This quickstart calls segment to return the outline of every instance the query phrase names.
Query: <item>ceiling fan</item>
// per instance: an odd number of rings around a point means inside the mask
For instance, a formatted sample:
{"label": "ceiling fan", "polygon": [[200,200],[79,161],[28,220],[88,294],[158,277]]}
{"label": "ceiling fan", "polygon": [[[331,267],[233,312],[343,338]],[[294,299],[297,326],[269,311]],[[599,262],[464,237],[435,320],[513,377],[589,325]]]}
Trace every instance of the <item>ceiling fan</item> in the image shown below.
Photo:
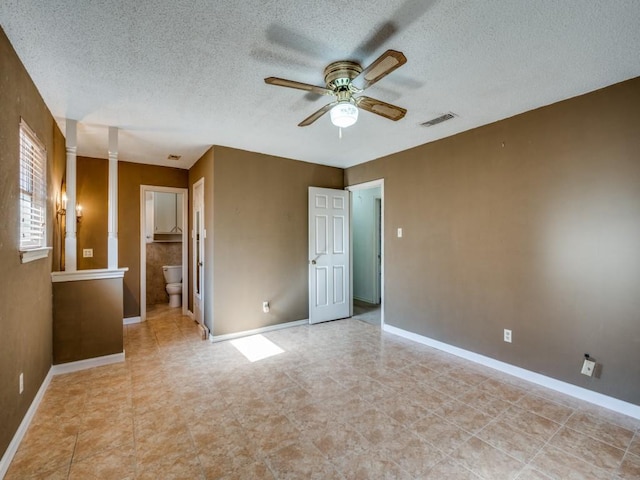
{"label": "ceiling fan", "polygon": [[327,66],[324,71],[325,87],[318,86],[275,77],[264,78],[267,84],[304,90],[320,95],[334,96],[336,99],[312,114],[301,122],[298,126],[304,127],[310,125],[327,112],[330,111],[332,123],[338,127],[345,128],[352,125],[357,121],[359,108],[381,116],[394,121],[401,120],[408,110],[367,96],[356,96],[407,62],[406,58],[403,53],[393,50],[388,50],[364,70],[358,63],[351,61],[340,61],[334,62]]}

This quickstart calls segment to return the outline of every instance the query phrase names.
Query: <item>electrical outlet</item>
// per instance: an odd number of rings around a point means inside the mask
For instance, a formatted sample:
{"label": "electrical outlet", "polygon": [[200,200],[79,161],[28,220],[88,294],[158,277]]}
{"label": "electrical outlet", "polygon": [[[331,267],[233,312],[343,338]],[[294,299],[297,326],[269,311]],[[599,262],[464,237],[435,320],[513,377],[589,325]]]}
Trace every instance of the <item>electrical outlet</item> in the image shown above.
{"label": "electrical outlet", "polygon": [[264,313],[268,313],[270,309],[269,303],[268,301],[264,301],[262,305],[262,308]]}
{"label": "electrical outlet", "polygon": [[24,378],[23,373],[20,373],[19,378],[19,394],[22,394],[24,390]]}
{"label": "electrical outlet", "polygon": [[403,229],[401,228],[397,228],[397,236],[398,238],[402,238],[403,236]]}
{"label": "electrical outlet", "polygon": [[93,249],[89,248],[91,249],[83,249],[83,258],[92,258],[93,256]]}
{"label": "electrical outlet", "polygon": [[582,374],[590,377],[594,375],[593,374],[595,369],[596,362],[592,360],[586,359],[585,358],[581,372]]}
{"label": "electrical outlet", "polygon": [[504,342],[511,343],[512,343],[512,331],[508,329],[504,329]]}

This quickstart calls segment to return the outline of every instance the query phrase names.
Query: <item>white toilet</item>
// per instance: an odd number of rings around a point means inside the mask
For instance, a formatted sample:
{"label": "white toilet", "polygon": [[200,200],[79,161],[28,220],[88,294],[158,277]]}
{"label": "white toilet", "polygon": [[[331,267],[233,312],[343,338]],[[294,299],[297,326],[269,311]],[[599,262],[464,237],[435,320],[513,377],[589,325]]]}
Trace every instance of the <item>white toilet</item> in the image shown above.
{"label": "white toilet", "polygon": [[162,267],[166,285],[166,290],[169,295],[169,303],[170,307],[180,307],[182,298],[182,266],[178,265],[179,266],[164,266]]}

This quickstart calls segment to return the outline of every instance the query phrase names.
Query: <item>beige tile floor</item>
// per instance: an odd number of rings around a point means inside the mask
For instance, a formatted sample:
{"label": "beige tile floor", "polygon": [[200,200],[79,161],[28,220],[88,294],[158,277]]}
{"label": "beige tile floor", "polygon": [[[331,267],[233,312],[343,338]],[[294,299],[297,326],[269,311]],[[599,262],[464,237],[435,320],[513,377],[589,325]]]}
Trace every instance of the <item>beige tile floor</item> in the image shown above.
{"label": "beige tile floor", "polygon": [[354,300],[353,309],[353,315],[360,320],[371,324],[375,326],[381,326],[381,313],[380,306],[367,303],[356,300]]}
{"label": "beige tile floor", "polygon": [[147,323],[125,327],[126,362],[60,376],[54,378],[15,457],[6,479],[407,479],[640,479],[640,422],[515,379],[443,353],[381,332],[379,328],[355,319],[291,328],[264,334],[286,352],[251,364],[228,342],[214,344],[200,340],[196,326],[187,318],[163,308],[150,312]]}

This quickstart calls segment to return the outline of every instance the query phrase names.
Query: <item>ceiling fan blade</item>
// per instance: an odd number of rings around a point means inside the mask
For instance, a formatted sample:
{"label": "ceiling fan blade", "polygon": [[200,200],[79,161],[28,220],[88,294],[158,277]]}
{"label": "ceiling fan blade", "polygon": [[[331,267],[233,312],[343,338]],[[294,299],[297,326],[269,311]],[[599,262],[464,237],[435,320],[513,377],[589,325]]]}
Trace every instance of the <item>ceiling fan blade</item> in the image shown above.
{"label": "ceiling fan blade", "polygon": [[315,93],[319,95],[334,95],[334,92],[328,88],[320,87],[308,84],[285,79],[274,77],[269,77],[264,79],[265,83],[272,85],[280,86],[298,89],[307,91]]}
{"label": "ceiling fan blade", "polygon": [[302,127],[310,125],[323,115],[339,102],[333,102],[326,105],[311,115],[301,122],[298,126]]}
{"label": "ceiling fan blade", "polygon": [[406,109],[366,96],[363,96],[356,98],[356,104],[359,108],[395,121],[402,119],[405,115],[407,111]]}
{"label": "ceiling fan blade", "polygon": [[369,87],[383,78],[387,75],[406,63],[407,60],[403,53],[393,50],[388,50],[360,73],[353,81],[354,84],[358,86],[363,90]]}

